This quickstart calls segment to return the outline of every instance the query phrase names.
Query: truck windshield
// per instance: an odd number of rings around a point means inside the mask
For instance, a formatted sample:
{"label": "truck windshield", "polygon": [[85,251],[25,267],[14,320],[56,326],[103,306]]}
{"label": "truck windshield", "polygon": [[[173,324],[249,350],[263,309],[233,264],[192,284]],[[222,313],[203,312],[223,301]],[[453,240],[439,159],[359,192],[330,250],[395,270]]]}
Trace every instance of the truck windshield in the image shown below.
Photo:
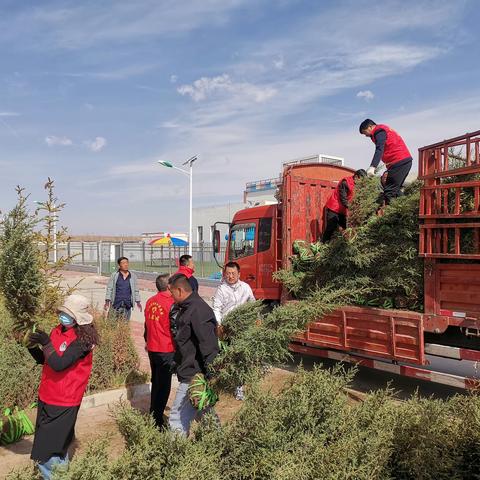
{"label": "truck windshield", "polygon": [[229,255],[229,259],[232,260],[248,256],[253,255],[255,251],[255,247],[256,227],[255,223],[248,223],[246,224],[239,224],[232,227],[230,232]]}

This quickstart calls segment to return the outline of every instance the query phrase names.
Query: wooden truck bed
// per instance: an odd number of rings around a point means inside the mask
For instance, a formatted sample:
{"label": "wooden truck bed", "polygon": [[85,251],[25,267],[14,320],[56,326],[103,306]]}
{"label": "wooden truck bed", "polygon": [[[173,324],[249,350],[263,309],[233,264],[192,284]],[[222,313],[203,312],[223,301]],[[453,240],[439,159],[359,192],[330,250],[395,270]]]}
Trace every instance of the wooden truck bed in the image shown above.
{"label": "wooden truck bed", "polygon": [[367,356],[376,357],[386,360],[421,365],[426,365],[424,347],[422,314],[414,312],[361,307],[346,306],[310,324],[304,333],[297,336],[292,340],[312,347],[325,348],[355,353]]}
{"label": "wooden truck bed", "polygon": [[[419,254],[424,260],[424,313],[347,306],[311,323],[305,332],[292,339],[291,350],[301,353],[361,364],[376,369],[464,388],[479,386],[479,380],[432,371],[420,367],[428,364],[427,355],[457,360],[480,362],[480,350],[478,341],[467,341],[480,337],[480,130],[419,149],[419,179],[423,181],[420,195],[419,216]],[[297,237],[312,241],[307,228],[312,215],[308,209],[302,207],[303,197],[314,198],[322,183],[310,190],[302,186],[309,184],[293,175],[286,193],[295,205],[290,210],[292,219],[285,212],[284,229],[284,243],[290,245]],[[466,341],[452,344],[452,331],[465,336]],[[290,231],[286,228],[295,218],[300,219]],[[291,254],[287,249],[283,253],[284,259]],[[433,343],[426,343],[425,338],[429,339]]]}

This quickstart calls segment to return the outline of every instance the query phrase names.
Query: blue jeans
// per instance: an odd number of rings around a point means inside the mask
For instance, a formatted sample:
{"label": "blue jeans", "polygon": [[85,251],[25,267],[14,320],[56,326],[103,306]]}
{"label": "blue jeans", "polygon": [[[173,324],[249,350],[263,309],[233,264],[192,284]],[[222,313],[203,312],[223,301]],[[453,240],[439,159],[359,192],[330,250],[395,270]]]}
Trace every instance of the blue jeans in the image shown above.
{"label": "blue jeans", "polygon": [[37,465],[41,475],[44,480],[50,480],[51,478],[53,468],[57,466],[65,467],[68,466],[69,461],[68,452],[64,458],[57,456],[52,456],[47,462],[43,463],[38,463]]}
{"label": "blue jeans", "polygon": [[195,420],[199,421],[206,413],[212,412],[216,415],[212,407],[199,411],[191,404],[188,392],[189,383],[179,383],[174,401],[169,418],[169,423],[170,429],[188,437],[190,430],[190,425]]}

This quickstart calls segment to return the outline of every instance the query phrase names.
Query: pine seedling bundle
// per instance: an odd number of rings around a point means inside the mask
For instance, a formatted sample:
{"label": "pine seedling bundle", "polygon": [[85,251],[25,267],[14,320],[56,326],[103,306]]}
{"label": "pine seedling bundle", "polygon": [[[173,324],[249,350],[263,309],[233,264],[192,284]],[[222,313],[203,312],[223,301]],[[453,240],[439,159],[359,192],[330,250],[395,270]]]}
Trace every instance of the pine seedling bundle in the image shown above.
{"label": "pine seedling bundle", "polygon": [[213,365],[212,372],[216,389],[232,392],[240,385],[254,383],[269,370],[272,365],[277,365],[285,362],[292,356],[288,348],[292,336],[303,331],[310,322],[334,310],[340,306],[352,302],[355,296],[364,293],[364,289],[325,289],[319,289],[303,300],[291,302],[275,308],[270,311],[260,301],[248,303],[241,306],[229,313],[222,323],[224,334],[225,349],[221,351]]}
{"label": "pine seedling bundle", "polygon": [[317,289],[330,289],[347,288],[364,292],[353,300],[353,304],[376,306],[387,308],[404,308],[421,311],[423,301],[423,262],[418,256],[418,242],[419,222],[418,218],[419,184],[415,183],[405,188],[405,195],[395,200],[388,206],[384,208],[382,216],[376,216],[373,199],[378,195],[378,188],[368,179],[359,184],[351,208],[351,215],[349,219],[349,228],[344,236],[339,234],[328,244],[317,243],[309,245],[300,241],[295,243],[291,269],[280,271],[276,276],[296,298],[305,298]]}

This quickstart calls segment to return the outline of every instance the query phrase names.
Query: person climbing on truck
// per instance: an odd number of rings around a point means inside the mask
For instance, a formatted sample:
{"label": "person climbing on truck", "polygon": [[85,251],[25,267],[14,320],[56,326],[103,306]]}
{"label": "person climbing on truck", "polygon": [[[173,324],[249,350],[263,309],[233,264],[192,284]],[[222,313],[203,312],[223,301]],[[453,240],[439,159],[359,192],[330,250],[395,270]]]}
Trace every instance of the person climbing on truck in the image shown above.
{"label": "person climbing on truck", "polygon": [[383,124],[377,125],[372,119],[366,119],[360,125],[359,130],[361,134],[371,138],[376,146],[374,155],[370,166],[367,170],[368,176],[374,176],[376,168],[382,160],[387,168],[387,174],[383,191],[378,198],[378,202],[380,206],[387,205],[395,198],[402,195],[401,189],[412,167],[412,157],[402,137],[394,130],[388,126]]}
{"label": "person climbing on truck", "polygon": [[355,184],[359,179],[368,175],[364,169],[359,169],[351,176],[343,178],[338,184],[326,204],[325,209],[326,226],[322,238],[323,243],[329,242],[337,229],[343,230],[347,228],[347,216],[350,203],[354,196]]}

